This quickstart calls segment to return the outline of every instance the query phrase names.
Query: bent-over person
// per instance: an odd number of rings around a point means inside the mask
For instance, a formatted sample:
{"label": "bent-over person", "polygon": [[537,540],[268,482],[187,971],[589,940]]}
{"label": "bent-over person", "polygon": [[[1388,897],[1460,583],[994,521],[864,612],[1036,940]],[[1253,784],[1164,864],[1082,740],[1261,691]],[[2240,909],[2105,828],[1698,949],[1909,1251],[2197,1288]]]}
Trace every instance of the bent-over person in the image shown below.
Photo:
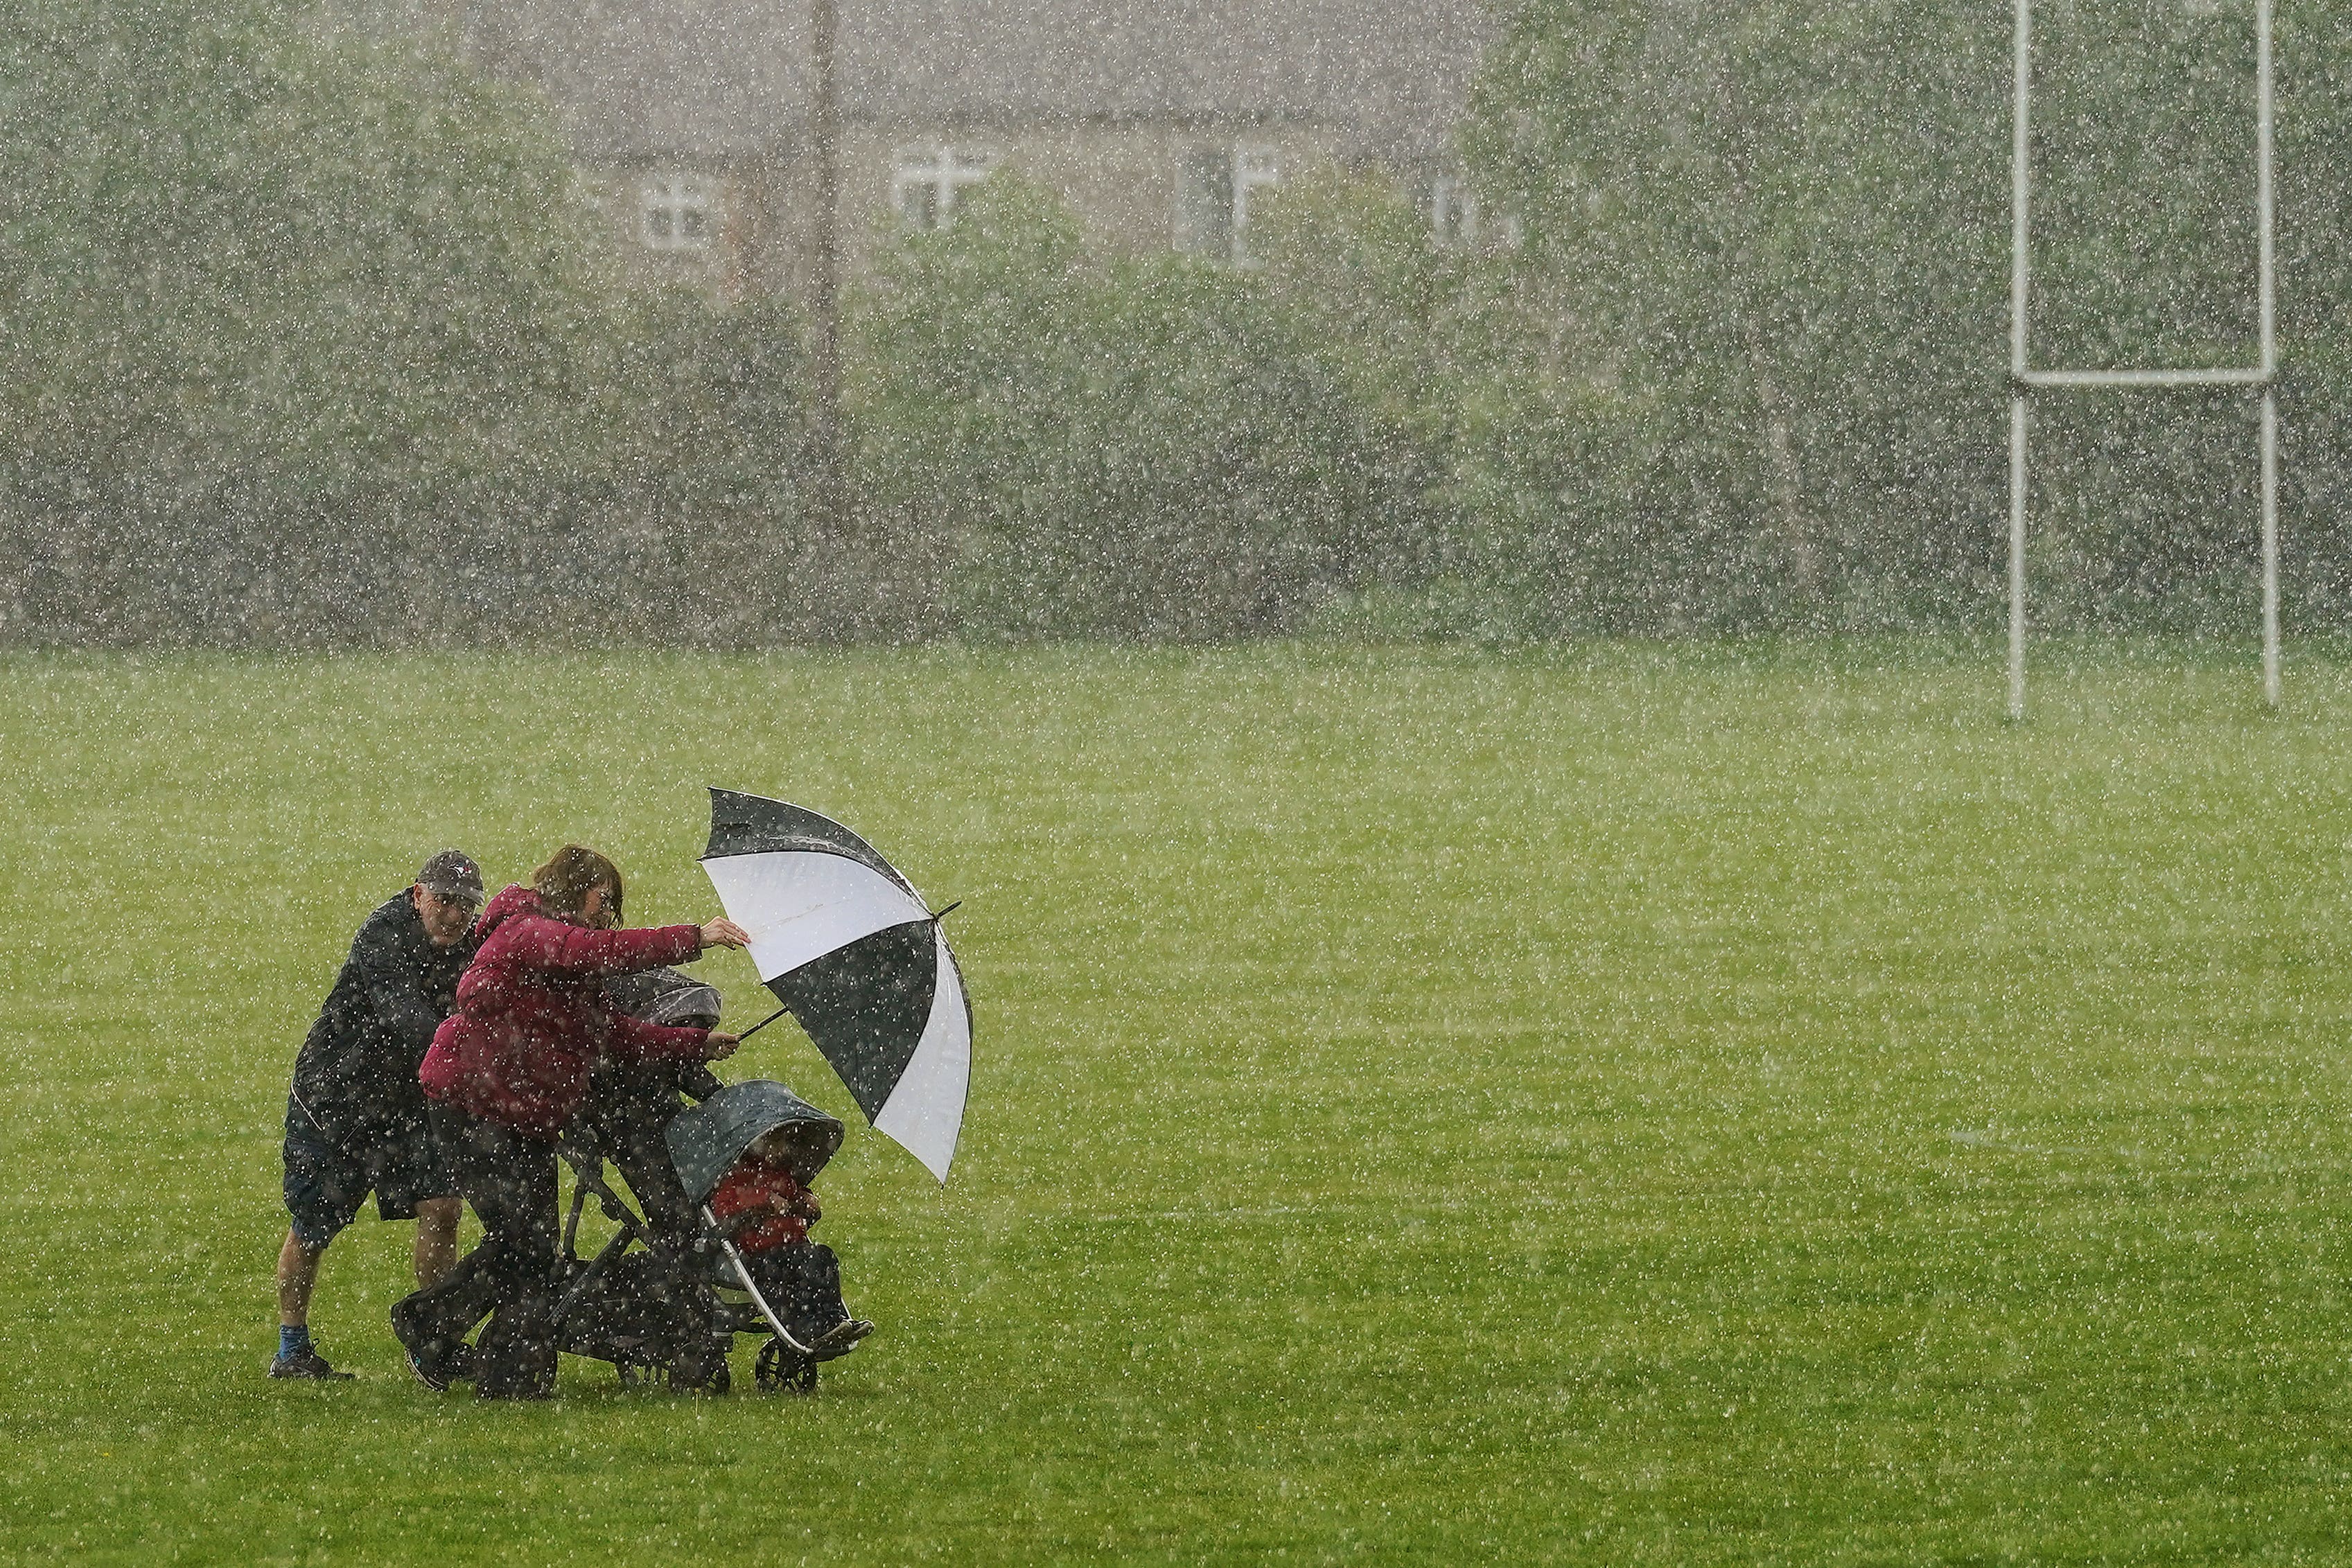
{"label": "bent-over person", "polygon": [[462,1201],[429,1121],[417,1071],[436,1030],[452,1009],[457,985],[476,948],[469,930],[485,895],[479,870],[470,858],[453,849],[431,856],[411,886],[368,915],[297,1059],[288,1106],[284,1146],[284,1197],[291,1220],[276,1268],[281,1343],[268,1370],[272,1378],[342,1378],[310,1341],[309,1311],[320,1260],[336,1235],[351,1224],[372,1190],[382,1220],[416,1219],[413,1270],[419,1288],[436,1283],[453,1268]]}
{"label": "bent-over person", "polygon": [[534,873],[531,884],[509,886],[487,906],[477,926],[482,945],[458,986],[457,1011],[440,1028],[418,1074],[456,1182],[484,1227],[481,1241],[442,1282],[395,1302],[390,1316],[416,1375],[429,1388],[446,1388],[475,1324],[489,1317],[470,1355],[477,1398],[543,1398],[553,1391],[557,1357],[550,1285],[558,1246],[556,1143],[585,1102],[591,1069],[599,1055],[642,1062],[712,1061],[732,1053],[737,1039],[714,1030],[648,1024],[612,1009],[604,987],[611,977],[690,960],[710,946],[744,946],[749,935],[730,920],[632,930],[622,927],[623,878],[610,860],[583,846],[566,845]]}

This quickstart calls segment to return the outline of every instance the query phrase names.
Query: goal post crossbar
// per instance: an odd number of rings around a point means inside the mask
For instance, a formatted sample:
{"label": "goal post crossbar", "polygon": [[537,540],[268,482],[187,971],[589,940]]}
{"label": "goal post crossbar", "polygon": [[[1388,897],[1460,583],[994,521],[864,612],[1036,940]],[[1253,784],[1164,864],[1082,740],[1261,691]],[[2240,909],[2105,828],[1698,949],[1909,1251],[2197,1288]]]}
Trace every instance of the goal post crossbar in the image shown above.
{"label": "goal post crossbar", "polygon": [[2229,386],[2267,386],[2273,373],[2260,368],[2211,368],[2208,369],[2131,369],[2029,371],[2017,378],[2027,389],[2034,389]]}
{"label": "goal post crossbar", "polygon": [[2278,603],[2276,343],[2273,163],[2273,0],[2254,0],[2256,44],[2256,113],[2257,305],[2261,363],[2254,367],[2149,369],[2033,369],[2030,356],[2032,0],[2013,0],[2015,30],[2013,68],[2009,569],[2009,715],[2013,720],[2024,716],[2025,571],[2030,395],[2038,391],[2149,388],[2243,387],[2260,393],[2262,639],[2264,699],[2274,707],[2280,701]]}

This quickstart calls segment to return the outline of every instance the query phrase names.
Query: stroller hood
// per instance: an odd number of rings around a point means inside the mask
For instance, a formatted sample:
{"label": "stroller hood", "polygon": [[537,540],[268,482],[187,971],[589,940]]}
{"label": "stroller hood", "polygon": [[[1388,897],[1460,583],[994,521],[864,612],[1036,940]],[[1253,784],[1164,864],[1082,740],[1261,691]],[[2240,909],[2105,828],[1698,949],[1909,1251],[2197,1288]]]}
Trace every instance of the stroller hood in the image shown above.
{"label": "stroller hood", "polygon": [[839,1147],[844,1136],[843,1123],[803,1101],[784,1085],[772,1081],[749,1081],[724,1087],[698,1107],[677,1115],[666,1131],[672,1163],[690,1199],[701,1204],[729,1169],[760,1136],[780,1126],[800,1128],[800,1150],[793,1163],[793,1177],[804,1186],[811,1183]]}
{"label": "stroller hood", "polygon": [[614,1009],[646,1022],[666,1026],[715,1027],[722,1010],[719,996],[713,986],[672,968],[665,967],[610,977],[604,986],[607,1000]]}

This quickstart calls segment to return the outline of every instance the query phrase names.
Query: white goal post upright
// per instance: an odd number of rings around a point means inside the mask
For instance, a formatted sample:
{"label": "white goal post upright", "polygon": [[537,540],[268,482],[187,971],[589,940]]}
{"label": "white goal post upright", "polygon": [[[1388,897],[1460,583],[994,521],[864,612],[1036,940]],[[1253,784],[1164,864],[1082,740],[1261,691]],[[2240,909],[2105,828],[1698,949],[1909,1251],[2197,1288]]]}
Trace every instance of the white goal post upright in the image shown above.
{"label": "white goal post upright", "polygon": [[2278,596],[2276,364],[2273,122],[2272,0],[2255,0],[2256,59],[2259,365],[2252,368],[2113,370],[2034,370],[2030,360],[2032,0],[2014,0],[2010,454],[2009,580],[2009,715],[2013,720],[2023,717],[2027,514],[2030,397],[2036,391],[2227,386],[2243,386],[2260,393],[2262,632],[2264,698],[2273,706],[2280,701]]}

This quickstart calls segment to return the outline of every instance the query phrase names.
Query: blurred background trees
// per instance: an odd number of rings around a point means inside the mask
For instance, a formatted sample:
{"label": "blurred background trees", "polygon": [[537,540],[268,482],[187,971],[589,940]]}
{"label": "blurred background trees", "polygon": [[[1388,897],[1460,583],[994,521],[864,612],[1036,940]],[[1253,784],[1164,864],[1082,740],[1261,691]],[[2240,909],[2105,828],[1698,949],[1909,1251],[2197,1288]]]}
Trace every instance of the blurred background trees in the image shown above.
{"label": "blurred background trees", "polygon": [[336,29],[264,0],[140,5],[42,0],[3,23],[7,89],[0,100],[0,632],[39,640],[300,643],[538,635],[558,595],[590,589],[596,634],[730,640],[753,615],[722,570],[756,584],[789,558],[797,332],[787,314],[752,307],[720,325],[698,301],[625,294],[597,267],[567,157],[538,104],[422,43],[395,45]]}
{"label": "blurred background trees", "polygon": [[[1935,1],[1899,6],[1845,0],[1709,6],[1685,0],[1525,0],[1491,59],[1467,139],[1496,196],[1525,215],[1528,245],[1514,264],[1581,333],[1581,364],[1643,400],[1633,482],[1598,497],[1619,512],[1615,581],[1635,618],[1657,624],[1867,626],[1990,619],[2004,557],[2010,8]],[[2228,0],[2077,0],[2036,15],[2035,360],[2044,365],[2252,364],[2255,350],[2252,5]],[[2252,399],[2223,392],[2038,399],[2034,564],[2042,622],[2252,626],[2256,456]],[[2345,282],[2345,18],[2337,9],[2287,0],[2279,12],[2282,328],[2290,421],[2285,525],[2298,612],[2309,620],[2342,620],[2346,541],[2332,476],[2341,470]],[[1580,591],[1552,608],[1579,622]]]}
{"label": "blurred background trees", "polygon": [[530,468],[563,442],[593,333],[583,332],[561,151],[520,106],[440,61],[307,35],[272,5],[38,5],[8,23],[9,94],[0,110],[0,184],[5,203],[7,486],[13,616],[81,637],[136,641],[160,634],[304,640],[360,621],[456,551],[485,479]]}
{"label": "blurred background trees", "polygon": [[[1525,0],[1512,7],[1462,138],[1481,224],[1444,234],[1386,178],[1337,168],[1297,177],[1264,199],[1249,266],[1097,254],[1051,193],[1004,171],[971,193],[950,229],[908,235],[849,303],[856,506],[850,527],[819,540],[802,528],[795,481],[807,439],[801,325],[786,302],[625,288],[590,238],[585,204],[541,103],[423,42],[359,35],[269,0],[32,0],[0,26],[0,637],[17,642],[327,643],[540,638],[567,596],[599,607],[563,636],[726,645],[779,640],[1081,635],[1184,640],[1319,631],[1466,637],[1990,624],[2002,547],[2009,37],[2005,6]],[[2037,225],[2042,363],[2252,362],[2252,46],[2245,5],[2086,0],[2044,16]],[[2041,404],[2036,582],[2048,623],[2252,626],[2254,439],[2244,398],[2176,394]],[[2306,627],[2342,622],[2352,565],[2344,521],[2348,23],[2297,0],[2281,7],[2281,246],[2290,609]]]}
{"label": "blurred background trees", "polygon": [[[1443,452],[1402,393],[1425,337],[1428,323],[1389,314],[1413,301],[1318,297],[1285,286],[1315,280],[1161,256],[1138,260],[1090,256],[1073,214],[1018,175],[998,175],[979,190],[951,229],[913,237],[888,260],[863,319],[865,496],[907,531],[942,541],[936,600],[943,624],[980,636],[1073,634],[1189,639],[1297,631],[1341,590],[1413,572]],[[1345,284],[1379,290],[1382,266],[1423,264],[1412,217],[1372,211],[1406,233],[1401,254],[1326,269]],[[1309,216],[1299,237],[1350,239],[1319,230]]]}

